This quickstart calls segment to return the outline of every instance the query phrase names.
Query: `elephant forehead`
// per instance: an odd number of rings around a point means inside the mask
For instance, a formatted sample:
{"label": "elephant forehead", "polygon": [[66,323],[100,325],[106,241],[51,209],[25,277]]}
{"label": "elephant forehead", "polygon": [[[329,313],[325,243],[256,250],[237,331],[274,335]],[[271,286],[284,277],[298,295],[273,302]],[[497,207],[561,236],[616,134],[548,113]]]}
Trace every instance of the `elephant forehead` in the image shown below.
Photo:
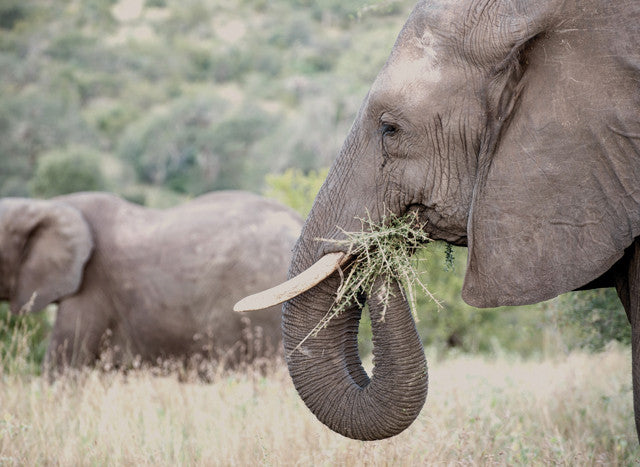
{"label": "elephant forehead", "polygon": [[372,89],[373,95],[382,95],[388,92],[395,94],[394,98],[399,94],[406,94],[424,87],[428,88],[442,81],[443,77],[441,54],[434,34],[429,30],[423,30],[417,34],[405,35],[399,39],[388,61],[374,82]]}
{"label": "elephant forehead", "polygon": [[370,97],[374,103],[384,107],[395,108],[402,106],[406,111],[410,107],[419,105],[432,94],[440,88],[439,84],[443,82],[443,71],[437,62],[434,51],[432,56],[424,56],[418,59],[407,59],[399,60],[384,69],[377,78],[371,88]]}

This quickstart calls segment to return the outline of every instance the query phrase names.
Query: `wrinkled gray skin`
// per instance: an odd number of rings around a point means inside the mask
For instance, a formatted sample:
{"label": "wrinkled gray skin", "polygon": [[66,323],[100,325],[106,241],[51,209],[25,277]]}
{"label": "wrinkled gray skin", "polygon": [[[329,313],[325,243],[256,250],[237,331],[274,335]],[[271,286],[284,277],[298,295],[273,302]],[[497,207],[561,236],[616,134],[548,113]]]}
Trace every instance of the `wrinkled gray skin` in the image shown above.
{"label": "wrinkled gray skin", "polygon": [[[11,198],[0,199],[0,299],[9,300],[12,312],[39,311],[54,301],[59,304],[47,355],[47,363],[56,369],[65,364],[77,366],[93,362],[97,358],[105,331],[111,330],[110,345],[116,351],[116,363],[122,363],[137,355],[147,362],[160,357],[182,357],[198,353],[223,358],[228,364],[276,351],[280,344],[280,314],[274,309],[251,314],[249,326],[241,322],[242,316],[232,311],[233,304],[246,295],[284,280],[295,241],[299,235],[302,222],[298,215],[278,203],[245,192],[219,192],[200,197],[174,208],[163,210],[150,209],[129,203],[109,193],[81,193],[58,197],[48,201]],[[255,337],[257,327],[264,334],[262,339]],[[253,340],[247,334],[252,328],[254,333]]]}
{"label": "wrinkled gray skin", "polygon": [[[343,237],[342,231],[361,230],[360,216],[380,220],[386,210],[400,215],[412,209],[418,212],[430,237],[470,248],[462,297],[471,305],[482,307],[530,304],[579,288],[616,285],[630,319],[633,335],[633,379],[636,425],[640,429],[640,253],[637,240],[640,230],[640,2],[573,0],[510,1],[504,0],[436,0],[419,2],[401,32],[389,58],[364,101],[350,133],[315,202],[294,252],[290,275],[296,275],[326,253],[341,250],[338,244],[316,240]],[[386,313],[385,321],[374,326],[375,368],[371,379],[363,372],[355,343],[360,310],[355,308],[334,321],[320,335],[293,351],[330,307],[339,281],[337,274],[285,305],[283,312],[284,344],[293,381],[303,400],[322,422],[347,437],[369,440],[391,437],[406,428],[417,416],[426,397],[427,378],[423,352],[405,302],[399,299]]]}

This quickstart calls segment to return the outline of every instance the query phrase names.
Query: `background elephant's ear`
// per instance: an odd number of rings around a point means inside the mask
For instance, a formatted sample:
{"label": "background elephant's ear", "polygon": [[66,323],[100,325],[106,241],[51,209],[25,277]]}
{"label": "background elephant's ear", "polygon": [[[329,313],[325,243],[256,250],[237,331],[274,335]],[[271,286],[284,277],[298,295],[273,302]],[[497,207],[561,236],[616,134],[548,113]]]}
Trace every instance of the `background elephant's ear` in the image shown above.
{"label": "background elephant's ear", "polygon": [[[566,23],[562,28],[540,34],[512,55],[514,62],[505,67],[510,76],[497,78],[493,83],[503,80],[502,92],[494,97],[492,121],[496,122],[490,143],[481,158],[468,227],[469,257],[462,297],[470,304],[482,307],[534,303],[580,287],[604,273],[618,260],[640,231],[640,96],[638,89],[640,64],[637,57],[637,21],[639,10],[627,17],[604,14],[588,22],[583,18],[576,19],[580,24]],[[612,20],[617,22],[615,26],[605,24]]]}
{"label": "background elephant's ear", "polygon": [[55,201],[27,201],[21,209],[16,209],[14,223],[27,227],[23,232],[25,236],[14,293],[10,300],[12,311],[39,311],[49,304],[65,296],[76,292],[80,286],[84,268],[93,249],[93,243],[90,229],[81,213],[73,207]]}

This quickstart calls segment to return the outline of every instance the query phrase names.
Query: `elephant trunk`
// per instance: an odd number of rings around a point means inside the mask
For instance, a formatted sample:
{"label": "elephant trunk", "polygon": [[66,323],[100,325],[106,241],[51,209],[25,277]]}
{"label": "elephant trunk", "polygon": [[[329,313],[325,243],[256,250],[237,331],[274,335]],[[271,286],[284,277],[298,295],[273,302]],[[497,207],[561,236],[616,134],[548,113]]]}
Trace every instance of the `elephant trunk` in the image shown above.
{"label": "elephant trunk", "polygon": [[[333,430],[347,437],[362,440],[375,440],[391,437],[406,429],[418,415],[426,399],[428,380],[425,356],[408,304],[398,283],[391,280],[391,298],[385,305],[382,298],[387,295],[384,290],[388,283],[383,277],[377,279],[372,296],[368,300],[372,323],[374,366],[371,379],[362,367],[357,346],[358,326],[362,310],[356,305],[330,320],[329,324],[315,335],[308,337],[332,305],[340,279],[336,273],[310,290],[287,302],[283,309],[283,338],[288,367],[295,386],[304,402],[320,421]],[[301,246],[304,242],[301,238],[294,253],[291,274],[296,275],[308,265],[309,251]]]}

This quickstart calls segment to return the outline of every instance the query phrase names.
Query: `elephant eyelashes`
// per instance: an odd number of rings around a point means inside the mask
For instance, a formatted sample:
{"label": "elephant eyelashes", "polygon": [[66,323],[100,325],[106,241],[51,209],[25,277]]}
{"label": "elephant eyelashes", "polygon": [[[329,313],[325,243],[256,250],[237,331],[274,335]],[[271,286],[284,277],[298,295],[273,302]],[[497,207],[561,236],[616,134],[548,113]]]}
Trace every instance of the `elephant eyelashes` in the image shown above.
{"label": "elephant eyelashes", "polygon": [[380,131],[383,137],[388,136],[393,136],[398,132],[398,128],[396,125],[388,123],[382,123],[380,129]]}
{"label": "elephant eyelashes", "polygon": [[396,125],[389,123],[384,123],[384,122],[380,124],[381,143],[384,160],[383,167],[385,166],[390,156],[387,146],[386,141],[390,138],[394,137],[399,133],[399,129]]}

